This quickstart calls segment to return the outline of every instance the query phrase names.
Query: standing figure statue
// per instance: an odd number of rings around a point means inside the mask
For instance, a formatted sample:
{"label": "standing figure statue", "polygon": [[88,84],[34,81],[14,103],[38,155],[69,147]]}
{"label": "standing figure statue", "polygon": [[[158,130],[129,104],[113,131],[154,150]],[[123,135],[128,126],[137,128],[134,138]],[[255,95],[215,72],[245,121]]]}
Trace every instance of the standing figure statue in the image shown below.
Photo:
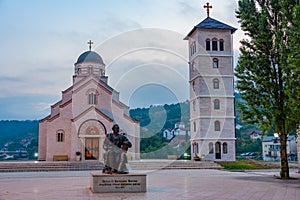
{"label": "standing figure statue", "polygon": [[119,131],[120,130],[118,124],[114,124],[112,128],[113,133],[111,133],[107,134],[105,139],[104,142],[103,147],[105,151],[104,156],[104,163],[105,165],[102,172],[105,173],[109,174],[116,173],[123,174],[127,174],[129,173],[128,169],[126,166],[127,162],[128,163],[126,154],[128,149],[132,146],[131,142],[128,139],[124,134],[120,134]]}

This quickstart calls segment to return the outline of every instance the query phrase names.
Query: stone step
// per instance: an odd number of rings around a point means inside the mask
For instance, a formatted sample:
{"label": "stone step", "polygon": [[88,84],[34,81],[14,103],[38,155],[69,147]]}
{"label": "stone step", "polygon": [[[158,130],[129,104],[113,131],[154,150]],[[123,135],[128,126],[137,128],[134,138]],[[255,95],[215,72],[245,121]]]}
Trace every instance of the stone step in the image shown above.
{"label": "stone step", "polygon": [[80,162],[62,162],[64,161],[58,162],[39,162],[35,161],[37,162],[0,162],[0,172],[16,172],[37,171],[74,171],[95,170],[102,170],[104,164],[98,161]]}
{"label": "stone step", "polygon": [[132,170],[148,170],[167,169],[222,169],[222,167],[218,164],[213,162],[195,161],[173,161],[165,160],[167,161],[161,160],[162,161],[154,160],[150,160],[148,161],[131,161],[130,160],[129,165]]}
{"label": "stone step", "polygon": [[[54,162],[50,162],[40,161],[42,162],[34,161],[23,162],[0,162],[0,172],[12,172],[47,171],[81,171],[94,170],[101,171],[104,165],[102,162],[97,161],[75,162],[62,161]],[[219,164],[213,162],[195,161],[188,161],[152,160],[141,160],[139,161],[129,161],[129,170],[150,170],[171,169],[169,170],[176,169],[223,169]]]}

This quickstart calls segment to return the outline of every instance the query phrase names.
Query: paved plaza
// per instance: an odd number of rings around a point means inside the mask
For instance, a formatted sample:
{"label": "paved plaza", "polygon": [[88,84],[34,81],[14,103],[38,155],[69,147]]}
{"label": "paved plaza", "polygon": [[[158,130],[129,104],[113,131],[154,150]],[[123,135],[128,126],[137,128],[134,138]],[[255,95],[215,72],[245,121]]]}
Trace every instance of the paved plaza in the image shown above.
{"label": "paved plaza", "polygon": [[300,175],[295,169],[291,169],[291,176],[297,178],[293,180],[281,180],[275,177],[280,174],[278,170],[266,170],[239,172],[232,172],[221,170],[206,170],[163,170],[147,171],[139,170],[130,173],[147,173],[147,193],[92,193],[90,190],[90,175],[91,171],[74,171],[52,172],[28,172],[6,173],[0,173],[0,200],[39,200],[54,199],[71,200],[98,199],[105,200],[112,199],[127,200],[134,199],[138,200],[147,199],[159,200],[172,199],[199,199],[203,200],[214,199],[256,199],[275,199],[300,200]]}

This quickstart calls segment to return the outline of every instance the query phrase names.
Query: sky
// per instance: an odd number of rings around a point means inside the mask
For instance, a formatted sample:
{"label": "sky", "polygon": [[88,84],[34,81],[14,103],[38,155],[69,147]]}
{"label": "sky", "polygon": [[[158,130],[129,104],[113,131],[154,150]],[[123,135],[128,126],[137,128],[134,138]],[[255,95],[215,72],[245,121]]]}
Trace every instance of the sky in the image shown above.
{"label": "sky", "polygon": [[238,9],[237,0],[229,0],[225,1],[215,0],[109,0],[47,0],[43,1],[35,0],[0,0],[0,57],[1,61],[0,86],[0,120],[39,120],[50,114],[50,106],[54,104],[61,99],[61,92],[71,86],[75,63],[80,54],[88,50],[88,41],[93,40],[92,50],[100,54],[106,66],[106,74],[108,78],[108,84],[120,92],[120,100],[132,108],[138,108],[182,102],[189,99],[188,74],[188,48],[187,41],[183,39],[193,27],[206,18],[206,11],[203,7],[208,1],[213,7],[210,13],[210,17],[239,29],[234,34],[235,63],[239,53],[239,42],[244,36],[234,12]]}

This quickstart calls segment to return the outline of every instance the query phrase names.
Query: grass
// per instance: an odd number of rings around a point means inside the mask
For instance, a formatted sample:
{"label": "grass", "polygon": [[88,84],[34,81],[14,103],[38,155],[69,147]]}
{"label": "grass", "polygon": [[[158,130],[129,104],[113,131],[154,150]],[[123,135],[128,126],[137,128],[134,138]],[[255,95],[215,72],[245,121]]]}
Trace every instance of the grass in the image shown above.
{"label": "grass", "polygon": [[239,170],[264,169],[274,169],[279,168],[278,164],[274,163],[266,162],[262,161],[258,161],[250,159],[248,160],[240,160],[233,162],[218,162],[224,169],[233,170]]}

